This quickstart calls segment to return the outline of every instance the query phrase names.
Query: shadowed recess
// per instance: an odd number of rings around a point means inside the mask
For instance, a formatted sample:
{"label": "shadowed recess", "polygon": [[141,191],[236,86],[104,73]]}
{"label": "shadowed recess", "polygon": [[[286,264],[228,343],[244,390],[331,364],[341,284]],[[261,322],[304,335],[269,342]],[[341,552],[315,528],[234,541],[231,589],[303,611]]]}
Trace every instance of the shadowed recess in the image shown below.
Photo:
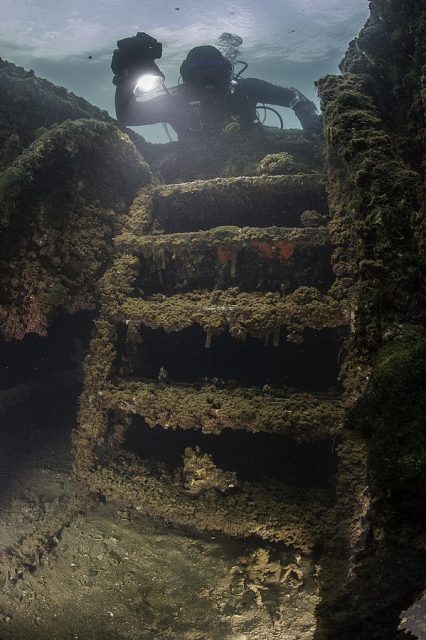
{"label": "shadowed recess", "polygon": [[127,431],[124,447],[144,459],[153,459],[163,463],[175,470],[182,465],[182,457],[186,447],[200,447],[201,451],[211,455],[215,464],[222,469],[236,472],[238,480],[257,481],[272,479],[281,481],[291,485],[305,487],[329,488],[333,486],[337,464],[334,442],[328,441],[311,444],[296,444],[293,439],[274,434],[239,432],[226,429],[219,435],[204,434],[194,430],[167,430],[160,427],[149,428],[141,417],[134,417],[131,427]]}
{"label": "shadowed recess", "polygon": [[239,386],[262,386],[266,384],[273,384],[295,387],[303,391],[326,391],[337,385],[338,359],[341,337],[335,329],[319,331],[305,329],[303,344],[286,343],[284,331],[279,346],[264,346],[264,340],[248,337],[243,341],[234,340],[227,332],[213,337],[210,349],[205,348],[205,334],[200,327],[195,326],[178,332],[169,333],[144,327],[142,331],[143,343],[139,346],[134,374],[138,377],[156,379],[159,373],[160,365],[166,369],[171,380],[178,382],[200,382],[205,378],[220,378],[227,382],[238,381]]}

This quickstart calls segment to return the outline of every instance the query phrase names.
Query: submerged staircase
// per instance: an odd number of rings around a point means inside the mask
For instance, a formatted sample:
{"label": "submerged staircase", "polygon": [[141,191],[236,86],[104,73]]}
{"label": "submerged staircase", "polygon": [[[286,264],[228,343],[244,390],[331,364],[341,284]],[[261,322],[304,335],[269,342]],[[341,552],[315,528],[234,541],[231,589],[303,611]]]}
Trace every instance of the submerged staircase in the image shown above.
{"label": "submerged staircase", "polygon": [[349,310],[329,293],[333,280],[324,177],[317,173],[289,175],[223,178],[150,187],[140,192],[133,204],[125,230],[115,240],[117,258],[101,282],[101,311],[86,368],[86,381],[80,409],[80,425],[74,435],[76,474],[92,491],[170,523],[228,535],[251,536],[292,545],[307,553],[321,543],[329,511],[333,505],[337,466],[335,447],[341,431],[343,411],[337,379],[339,348],[347,330]]}

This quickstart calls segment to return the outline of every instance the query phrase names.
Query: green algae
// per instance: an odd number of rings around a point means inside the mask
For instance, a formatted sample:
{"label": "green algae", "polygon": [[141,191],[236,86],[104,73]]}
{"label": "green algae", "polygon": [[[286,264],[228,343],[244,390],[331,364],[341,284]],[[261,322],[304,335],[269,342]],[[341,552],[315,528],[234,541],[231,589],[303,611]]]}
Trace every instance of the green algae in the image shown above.
{"label": "green algae", "polygon": [[278,175],[300,173],[307,173],[306,168],[303,164],[295,162],[293,156],[287,152],[280,152],[282,153],[269,154],[257,165],[256,172],[260,175]]}
{"label": "green algae", "polygon": [[166,183],[174,183],[189,182],[201,179],[205,180],[220,177],[255,176],[258,171],[258,165],[266,156],[283,153],[291,155],[294,160],[294,166],[282,167],[282,173],[293,173],[296,166],[299,173],[312,173],[321,172],[323,167],[323,141],[311,139],[300,129],[287,129],[282,131],[266,127],[261,130],[244,131],[234,136],[222,136],[204,140],[195,138],[188,142],[173,143],[165,145],[151,145],[146,150],[146,156],[154,172]]}
{"label": "green algae", "polygon": [[324,186],[324,176],[317,174],[295,174],[297,175],[219,178],[206,181],[200,180],[183,184],[158,186],[153,191],[153,218],[158,227],[168,233],[178,231],[182,232],[204,230],[214,227],[226,225],[251,226],[259,226],[260,219],[266,227],[274,224],[296,226],[301,214],[306,210],[317,209],[325,214],[327,207]]}
{"label": "green algae", "polygon": [[[364,78],[348,74],[341,78],[325,78],[319,85],[324,103],[331,169],[329,181],[329,193],[332,207],[337,213],[331,226],[331,233],[338,248],[342,246],[342,251],[335,254],[339,257],[339,274],[352,279],[352,293],[356,300],[357,316],[356,335],[360,337],[360,344],[368,336],[370,348],[379,345],[382,337],[382,317],[390,313],[395,318],[418,320],[423,314],[424,292],[418,290],[418,276],[424,258],[416,255],[416,245],[413,235],[413,219],[419,209],[419,197],[420,175],[407,167],[394,144],[392,137],[379,122],[377,110],[370,96],[365,102],[365,117],[353,120],[350,107],[353,92],[361,94],[366,91]],[[346,99],[348,88],[351,100]],[[340,287],[339,278],[334,289]]]}
{"label": "green algae", "polygon": [[1,238],[2,258],[0,269],[5,294],[2,301],[1,320],[3,335],[7,338],[22,338],[28,331],[44,334],[57,308],[62,307],[72,313],[80,309],[93,309],[97,300],[97,282],[112,257],[111,240],[123,223],[125,209],[140,184],[151,180],[148,167],[126,135],[112,125],[92,120],[79,120],[66,122],[43,132],[29,148],[23,151],[14,163],[0,174],[0,206],[4,229]]}
{"label": "green algae", "polygon": [[[353,424],[361,428],[367,439],[371,485],[377,499],[386,501],[385,517],[402,519],[406,527],[410,523],[417,527],[423,516],[425,498],[426,476],[426,395],[424,384],[426,377],[426,334],[423,328],[406,325],[393,327],[394,336],[385,343],[374,357],[371,376],[365,393],[357,405],[352,416]],[[392,328],[387,332],[392,335]]]}
{"label": "green algae", "polygon": [[[129,185],[129,193],[143,182],[149,180],[150,175],[148,167],[126,136],[112,125],[93,120],[81,120],[77,121],[67,121],[44,132],[14,163],[0,175],[0,203],[3,224],[8,224],[10,218],[19,202],[19,197],[23,191],[33,185],[36,191],[38,182],[55,167],[62,177],[68,172],[72,173],[72,166],[78,163],[81,177],[85,176],[89,186],[91,181],[95,181],[108,166],[109,157],[114,158],[116,168],[119,174],[116,178],[118,184],[123,181]],[[111,189],[107,189],[108,179],[104,179],[103,184],[97,184],[98,188],[105,187],[109,196]],[[89,153],[92,166],[86,175],[85,171]],[[54,192],[59,186],[51,183],[50,190]],[[102,197],[102,188],[96,197]]]}
{"label": "green algae", "polygon": [[304,328],[308,327],[319,330],[329,327],[333,328],[348,325],[348,312],[344,306],[313,288],[301,287],[289,295],[283,296],[278,293],[241,293],[232,289],[224,291],[193,291],[188,294],[179,294],[169,297],[157,294],[148,299],[128,299],[120,306],[117,316],[118,320],[137,322],[153,328],[162,328],[166,332],[182,330],[195,324],[200,325],[208,336],[221,333],[227,328],[234,337],[239,338],[249,334],[254,337],[263,338],[277,333],[284,326],[290,334],[301,334]]}
{"label": "green algae", "polygon": [[[74,436],[76,477],[93,491],[173,523],[189,525],[200,531],[218,531],[241,536],[254,535],[310,550],[321,536],[322,522],[330,496],[314,490],[299,492],[281,484],[268,483],[267,487],[242,483],[236,495],[223,495],[210,489],[197,496],[189,495],[181,478],[168,475],[166,469],[150,460],[147,464],[131,455],[122,454],[121,446],[132,414],[143,414],[148,423],[169,428],[198,429],[215,434],[228,427],[293,434],[294,440],[311,442],[336,436],[340,427],[340,405],[331,401],[302,394],[275,401],[259,391],[251,400],[243,393],[229,396],[218,390],[192,393],[173,386],[162,389],[137,387],[131,378],[119,379],[119,387],[115,386],[116,376],[132,373],[133,342],[138,340],[138,326],[143,322],[153,326],[179,331],[197,321],[205,328],[207,348],[214,334],[228,327],[233,338],[242,339],[250,332],[278,344],[280,327],[285,314],[289,338],[301,334],[306,323],[321,328],[347,324],[347,314],[344,306],[313,288],[302,287],[288,296],[273,293],[259,294],[242,293],[236,288],[220,291],[193,290],[188,294],[145,296],[138,290],[137,275],[141,258],[150,259],[160,271],[182,251],[182,255],[205,255],[207,244],[215,249],[234,243],[236,256],[239,242],[263,242],[273,256],[272,244],[283,240],[282,229],[241,229],[228,217],[223,225],[214,219],[234,200],[232,207],[236,211],[249,204],[254,194],[265,207],[264,194],[281,190],[285,201],[292,198],[303,213],[307,189],[312,202],[323,196],[321,176],[292,176],[287,178],[240,178],[166,186],[154,185],[139,192],[123,225],[123,233],[115,238],[115,261],[99,282],[103,322],[97,324],[97,332],[87,364],[87,384],[81,400],[80,425]],[[216,223],[206,232],[168,235],[162,234],[163,210],[179,225],[179,219],[172,207],[178,207],[183,216],[196,215],[201,206]],[[287,229],[288,239],[301,247],[328,243],[325,230]],[[127,327],[128,340],[119,339],[120,327]],[[197,207],[193,210],[191,198],[197,199]],[[225,257],[219,250],[217,261]]]}
{"label": "green algae", "polygon": [[113,387],[109,386],[100,392],[101,402],[107,408],[142,416],[147,424],[152,427],[159,425],[166,429],[199,429],[204,433],[213,433],[218,434],[224,429],[241,429],[253,432],[277,433],[294,438],[296,442],[313,442],[326,438],[332,438],[340,432],[343,416],[341,403],[335,399],[303,393],[293,393],[288,395],[263,393],[258,390],[237,389],[230,391],[207,386],[197,389],[175,386],[168,386],[162,388],[155,384],[149,384],[126,382]]}
{"label": "green algae", "polygon": [[312,246],[328,244],[329,240],[328,230],[324,227],[315,229],[309,228],[302,229],[295,227],[282,228],[278,227],[241,227],[229,225],[212,228],[203,232],[164,234],[156,236],[150,235],[137,236],[127,233],[120,234],[115,240],[115,244],[123,250],[130,250],[139,252],[148,258],[155,258],[157,251],[166,251],[175,257],[181,251],[190,252],[199,251],[203,253],[210,247],[222,246],[224,239],[226,244],[237,250],[253,247],[253,241],[259,241],[271,244],[281,241],[291,243],[296,248],[303,248]]}
{"label": "green algae", "polygon": [[188,495],[183,485],[179,486],[175,477],[159,464],[154,473],[152,463],[144,463],[128,453],[96,471],[88,473],[89,486],[93,492],[98,492],[146,514],[161,518],[167,522],[189,527],[193,530],[224,534],[230,536],[255,536],[262,539],[285,543],[310,554],[322,536],[322,517],[326,514],[330,504],[331,494],[325,490],[293,488],[279,483],[270,483],[267,488],[259,484],[244,482],[235,493],[224,495],[214,490],[207,491],[200,496]]}
{"label": "green algae", "polygon": [[37,132],[41,127],[48,128],[68,119],[94,118],[97,120],[112,123],[113,121],[106,112],[95,107],[85,100],[69,92],[63,87],[59,87],[46,80],[37,77],[33,71],[26,71],[22,68],[0,58],[0,84],[3,102],[0,117],[0,157],[3,157],[9,136],[13,135],[17,137],[22,147],[26,147],[33,142],[37,136]]}
{"label": "green algae", "polygon": [[[290,228],[268,227],[264,228],[225,226],[197,232],[149,235],[134,235],[126,231],[115,238],[115,248],[137,255],[139,261],[136,288],[145,292],[189,290],[203,279],[205,286],[224,289],[231,285],[238,285],[249,291],[252,282],[262,282],[262,288],[279,288],[288,293],[303,284],[309,285],[318,284],[323,292],[332,276],[329,264],[330,256],[329,236],[326,228]],[[318,221],[313,212],[308,222]]]}
{"label": "green algae", "polygon": [[352,334],[345,346],[341,375],[349,410],[345,427],[356,430],[352,437],[360,441],[359,464],[364,470],[364,480],[347,481],[345,495],[339,496],[336,505],[337,522],[343,517],[345,509],[361,518],[341,528],[341,534],[330,538],[319,610],[318,639],[395,637],[400,612],[424,586],[424,551],[418,540],[422,515],[420,503],[424,503],[424,395],[419,378],[424,377],[424,336],[421,327],[425,320],[424,253],[418,249],[424,244],[424,113],[421,97],[425,59],[425,10],[421,1],[375,0],[371,3],[371,16],[358,38],[352,42],[341,66],[343,76],[323,78],[319,83],[327,139],[328,190],[331,213],[330,233],[335,249],[332,260],[337,279],[331,291],[338,298],[350,295],[352,314]]}
{"label": "green algae", "polygon": [[109,116],[107,112],[94,106],[84,99],[61,87],[35,75],[32,70],[28,71],[0,58],[0,86],[2,98],[2,107],[0,111],[0,170],[6,169],[19,155],[26,148],[39,137],[40,133],[67,120],[94,119],[98,121],[114,125],[126,132],[141,154],[153,155],[151,149],[156,146],[148,143],[139,135],[133,131],[120,126],[118,122]]}

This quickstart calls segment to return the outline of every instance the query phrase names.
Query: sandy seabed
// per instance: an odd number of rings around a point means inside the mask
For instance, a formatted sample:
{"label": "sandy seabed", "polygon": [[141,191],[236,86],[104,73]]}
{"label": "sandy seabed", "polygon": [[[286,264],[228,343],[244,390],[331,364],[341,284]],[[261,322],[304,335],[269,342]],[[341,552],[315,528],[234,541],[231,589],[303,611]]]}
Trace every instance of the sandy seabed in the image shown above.
{"label": "sandy seabed", "polygon": [[[245,541],[195,535],[114,505],[87,499],[82,509],[61,532],[54,547],[44,555],[37,569],[25,571],[19,580],[4,585],[0,597],[0,638],[19,640],[168,640],[307,640],[313,637],[315,628],[314,613],[318,600],[314,566],[310,558],[302,558],[293,552],[256,541]],[[70,431],[75,419],[71,392],[69,406],[46,401],[46,391],[37,387],[32,398],[28,395],[19,410],[13,402],[3,401],[3,426],[2,440],[0,542],[3,550],[17,543],[20,538],[36,531],[50,518],[59,521],[72,496]]]}

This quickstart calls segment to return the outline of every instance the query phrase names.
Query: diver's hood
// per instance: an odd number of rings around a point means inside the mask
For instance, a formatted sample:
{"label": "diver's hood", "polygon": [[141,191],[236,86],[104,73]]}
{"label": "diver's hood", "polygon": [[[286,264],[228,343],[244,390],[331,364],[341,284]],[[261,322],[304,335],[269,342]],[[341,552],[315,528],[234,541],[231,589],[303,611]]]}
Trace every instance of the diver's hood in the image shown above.
{"label": "diver's hood", "polygon": [[205,85],[209,84],[218,85],[223,85],[229,83],[232,72],[232,66],[228,59],[223,56],[219,50],[212,46],[208,45],[196,47],[190,50],[180,68],[180,71],[183,81],[198,85]]}

